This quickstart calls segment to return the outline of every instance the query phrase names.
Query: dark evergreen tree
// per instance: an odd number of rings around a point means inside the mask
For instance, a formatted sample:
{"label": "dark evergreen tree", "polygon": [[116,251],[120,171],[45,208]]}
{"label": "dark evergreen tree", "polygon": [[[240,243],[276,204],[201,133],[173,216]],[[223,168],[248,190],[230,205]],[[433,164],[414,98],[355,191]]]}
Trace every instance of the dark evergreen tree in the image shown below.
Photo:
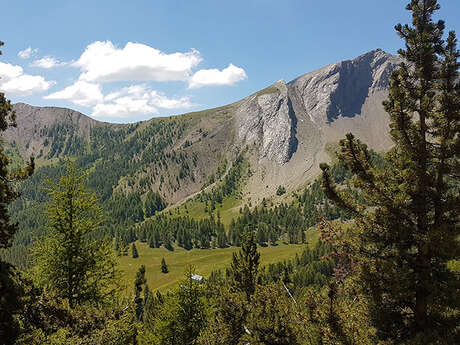
{"label": "dark evergreen tree", "polygon": [[155,248],[155,242],[154,237],[152,234],[148,239],[149,247],[151,248]]}
{"label": "dark evergreen tree", "polygon": [[235,290],[244,292],[248,303],[251,301],[251,297],[255,291],[260,257],[260,253],[258,252],[254,234],[252,232],[245,235],[242,247],[238,254],[234,253],[232,258],[231,269],[231,284]]}
{"label": "dark evergreen tree", "polygon": [[137,273],[136,274],[136,278],[134,284],[134,290],[135,294],[134,299],[136,311],[136,318],[140,321],[143,313],[143,310],[144,302],[146,295],[144,289],[144,298],[140,297],[143,289],[146,285],[145,270],[145,265],[141,265]]}
{"label": "dark evergreen tree", "polygon": [[294,345],[301,345],[299,334],[301,331],[298,327],[299,321],[297,318],[298,313],[292,311],[296,306],[286,293],[282,286],[264,286],[258,290],[254,297],[253,307],[247,317],[246,326],[248,331],[244,338],[249,344]]}
{"label": "dark evergreen tree", "polygon": [[148,192],[145,203],[145,215],[146,217],[150,217],[154,216],[156,212],[163,210],[167,206],[165,201],[162,198],[159,193]]}
{"label": "dark evergreen tree", "polygon": [[131,248],[132,258],[138,258],[139,256],[137,248],[135,244],[136,243],[132,243]]}
{"label": "dark evergreen tree", "polygon": [[168,267],[164,258],[162,258],[161,263],[161,269],[162,273],[166,274],[166,273],[170,272],[169,271]]}
{"label": "dark evergreen tree", "polygon": [[189,345],[196,344],[196,340],[205,324],[206,321],[205,306],[202,300],[204,294],[199,282],[195,281],[192,276],[195,274],[195,268],[192,266],[187,266],[185,274],[185,278],[180,285],[180,288],[178,292],[178,313],[177,315],[178,329],[181,335],[181,344],[185,344]]}
{"label": "dark evergreen tree", "polygon": [[280,196],[286,193],[286,191],[285,187],[280,185],[277,189],[276,194],[276,195]]}
{"label": "dark evergreen tree", "polygon": [[155,316],[155,310],[156,306],[159,302],[156,297],[155,297],[147,284],[145,284],[144,295],[144,300],[142,317],[142,321],[146,324],[150,324],[154,320]]}
{"label": "dark evergreen tree", "polygon": [[227,238],[224,227],[222,223],[219,223],[219,226],[217,230],[217,245],[219,248],[223,248],[227,247]]}
{"label": "dark evergreen tree", "polygon": [[190,232],[191,231],[185,231],[184,234],[184,242],[183,247],[188,250],[192,249],[193,248],[192,241],[192,236]]}
{"label": "dark evergreen tree", "polygon": [[340,158],[355,175],[352,186],[363,195],[358,200],[335,188],[328,166],[322,165],[324,186],[329,198],[355,216],[356,239],[360,281],[372,304],[373,321],[382,339],[392,339],[395,343],[438,344],[460,344],[460,312],[459,277],[449,270],[447,263],[460,257],[459,191],[460,151],[460,86],[458,81],[459,55],[454,31],[449,33],[447,40],[443,42],[444,21],[433,22],[432,17],[439,8],[437,0],[412,0],[407,8],[412,14],[412,25],[396,25],[396,31],[405,40],[406,48],[398,51],[404,61],[391,77],[389,97],[384,106],[390,117],[391,136],[395,145],[385,156],[388,163],[382,168],[376,164],[366,146],[349,133],[341,142]]}

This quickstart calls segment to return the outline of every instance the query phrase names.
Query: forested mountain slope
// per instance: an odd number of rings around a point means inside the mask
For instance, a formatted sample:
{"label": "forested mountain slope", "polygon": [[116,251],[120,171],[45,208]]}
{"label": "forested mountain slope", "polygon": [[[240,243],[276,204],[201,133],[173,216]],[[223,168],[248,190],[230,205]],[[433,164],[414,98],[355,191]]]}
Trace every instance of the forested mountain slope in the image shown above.
{"label": "forested mountain slope", "polygon": [[[10,207],[12,214],[20,223],[20,230],[16,236],[16,244],[26,245],[46,227],[43,212],[47,193],[42,189],[47,178],[56,179],[62,172],[62,160],[67,157],[76,161],[77,166],[89,172],[89,187],[97,192],[113,229],[112,235],[136,223],[142,222],[168,206],[173,207],[194,196],[199,208],[218,216],[214,203],[220,203],[227,198],[233,198],[229,205],[235,209],[229,214],[236,219],[239,214],[238,210],[247,204],[253,207],[278,194],[281,200],[292,191],[297,191],[319,174],[319,162],[331,160],[327,153],[328,145],[335,143],[348,132],[352,132],[378,151],[389,149],[388,118],[381,103],[388,91],[389,77],[400,59],[377,49],[351,60],[340,62],[301,76],[288,83],[280,81],[238,102],[215,109],[129,124],[112,124],[99,122],[73,110],[50,107],[35,107],[24,104],[15,104],[18,127],[8,129],[4,135],[11,151],[20,153],[24,157],[35,155],[38,167],[34,175],[18,187],[24,195]],[[208,244],[212,237],[212,231],[204,237],[199,234],[196,240]],[[220,226],[211,219],[206,229]],[[183,216],[194,216],[187,211]],[[173,226],[181,227],[180,222]]]}

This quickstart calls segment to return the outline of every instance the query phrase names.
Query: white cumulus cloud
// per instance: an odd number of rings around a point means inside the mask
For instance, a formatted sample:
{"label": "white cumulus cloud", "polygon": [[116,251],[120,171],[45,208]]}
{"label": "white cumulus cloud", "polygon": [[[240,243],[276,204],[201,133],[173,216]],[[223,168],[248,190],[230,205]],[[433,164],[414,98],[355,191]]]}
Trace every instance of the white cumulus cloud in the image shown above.
{"label": "white cumulus cloud", "polygon": [[94,106],[102,102],[104,98],[100,85],[83,81],[78,81],[73,84],[67,87],[60,91],[51,94],[44,97],[44,99],[50,99],[67,100],[72,102],[78,105],[85,106]]}
{"label": "white cumulus cloud", "polygon": [[49,69],[58,66],[62,66],[66,64],[65,62],[61,62],[51,56],[47,56],[40,59],[34,60],[29,66],[42,68],[46,69]]}
{"label": "white cumulus cloud", "polygon": [[47,81],[43,76],[25,74],[22,67],[20,66],[0,62],[0,91],[17,96],[27,96],[34,93],[46,91],[56,83],[53,81]]}
{"label": "white cumulus cloud", "polygon": [[92,116],[99,117],[104,117],[121,118],[125,119],[140,115],[153,114],[158,113],[158,108],[169,109],[183,109],[192,107],[193,105],[188,97],[174,98],[170,98],[162,93],[152,90],[145,84],[139,84],[123,88],[117,91],[108,94],[104,99],[104,103],[97,104],[93,109]]}
{"label": "white cumulus cloud", "polygon": [[108,94],[104,99],[106,101],[111,101],[118,98],[129,95],[129,96],[142,99],[149,99],[149,91],[148,87],[144,84],[138,84],[136,85],[132,85],[128,87],[121,88],[121,89]]}
{"label": "white cumulus cloud", "polygon": [[169,98],[163,94],[153,90],[150,94],[151,103],[160,108],[167,109],[184,109],[189,108],[194,106],[194,104],[190,102],[190,97],[173,98]]}
{"label": "white cumulus cloud", "polygon": [[229,66],[223,70],[213,69],[204,69],[200,70],[193,74],[189,81],[189,88],[199,88],[204,86],[227,85],[231,85],[246,79],[247,75],[243,69],[232,64],[229,64]]}
{"label": "white cumulus cloud", "polygon": [[34,55],[38,53],[38,49],[36,48],[29,47],[23,50],[18,52],[17,56],[23,59],[27,59]]}
{"label": "white cumulus cloud", "polygon": [[154,114],[158,113],[158,108],[167,109],[185,109],[193,106],[188,97],[174,98],[170,98],[162,93],[152,90],[145,84],[139,84],[121,88],[104,96],[102,89],[100,84],[80,80],[60,91],[56,92],[44,97],[46,99],[53,99],[66,100],[78,105],[88,107],[92,107],[92,116],[102,118],[115,118],[128,119],[139,115]]}
{"label": "white cumulus cloud", "polygon": [[[87,46],[85,50],[76,61],[62,62],[51,56],[37,58],[29,65],[46,69],[65,64],[79,69],[79,74],[72,85],[43,97],[49,100],[66,100],[80,106],[92,108],[92,116],[100,118],[109,118],[132,119],[140,115],[156,114],[161,109],[186,109],[195,106],[187,95],[179,97],[168,95],[153,89],[152,82],[165,82],[180,81],[188,84],[189,89],[215,85],[231,85],[247,78],[245,70],[232,64],[222,70],[216,69],[204,69],[198,70],[197,66],[203,61],[199,51],[194,49],[184,52],[166,53],[145,44],[129,42],[123,47],[118,47],[110,41],[95,41]],[[131,82],[136,83],[130,86],[114,89],[114,82],[122,83]],[[103,93],[107,87],[111,92]]]}
{"label": "white cumulus cloud", "polygon": [[184,53],[179,52],[168,54],[144,44],[129,42],[121,49],[114,46],[112,42],[108,41],[103,42],[97,41],[89,45],[80,57],[74,64],[81,69],[80,79],[92,82],[135,81],[184,81],[188,79],[191,74],[192,69],[202,61],[199,51],[194,50]]}
{"label": "white cumulus cloud", "polygon": [[135,115],[141,115],[152,114],[157,113],[157,109],[148,103],[148,100],[142,99],[133,99],[130,97],[122,97],[115,100],[111,103],[103,103],[96,105],[93,109],[92,117],[93,116],[101,118],[105,117],[120,118],[129,118]]}

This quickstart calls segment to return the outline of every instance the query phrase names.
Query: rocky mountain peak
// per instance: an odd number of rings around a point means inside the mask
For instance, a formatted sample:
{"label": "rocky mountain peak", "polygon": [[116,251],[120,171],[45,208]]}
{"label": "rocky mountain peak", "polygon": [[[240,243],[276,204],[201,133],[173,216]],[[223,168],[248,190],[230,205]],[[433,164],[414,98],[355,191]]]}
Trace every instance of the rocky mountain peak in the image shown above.
{"label": "rocky mountain peak", "polygon": [[306,129],[310,138],[318,136],[324,126],[343,118],[353,118],[363,113],[364,104],[375,92],[387,91],[390,76],[400,63],[400,59],[380,49],[376,49],[350,60],[343,61],[329,65],[316,71],[308,73],[288,83],[282,80],[239,102],[236,114],[236,127],[239,141],[244,145],[256,144],[259,148],[259,159],[267,159],[282,165],[288,162],[297,149],[298,141],[313,140],[308,138],[300,138],[297,134],[298,118]]}
{"label": "rocky mountain peak", "polygon": [[400,62],[399,58],[387,53],[380,49],[376,49],[351,60],[342,61],[325,67],[313,72],[304,75],[288,83],[299,96],[302,101],[305,111],[313,122],[318,124],[330,122],[340,117],[352,117],[361,113],[361,109],[367,97],[377,90],[386,89],[389,83],[389,78]]}

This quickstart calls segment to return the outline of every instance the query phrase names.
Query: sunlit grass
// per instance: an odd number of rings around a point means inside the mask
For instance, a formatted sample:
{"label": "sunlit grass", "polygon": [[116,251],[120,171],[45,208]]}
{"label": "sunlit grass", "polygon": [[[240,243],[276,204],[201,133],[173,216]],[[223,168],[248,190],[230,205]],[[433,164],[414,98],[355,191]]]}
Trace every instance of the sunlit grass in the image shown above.
{"label": "sunlit grass", "polygon": [[[232,247],[221,249],[194,249],[188,251],[182,248],[175,248],[174,252],[163,248],[150,248],[146,243],[136,242],[136,246],[138,250],[139,257],[135,259],[130,256],[119,257],[119,267],[122,273],[122,279],[121,283],[127,287],[127,293],[132,293],[135,276],[139,268],[143,263],[146,267],[146,276],[148,285],[151,290],[160,290],[162,293],[176,286],[183,277],[185,268],[189,264],[193,264],[196,268],[197,274],[207,277],[214,270],[229,267],[233,253],[239,251],[240,247]],[[309,244],[285,244],[280,242],[277,246],[258,247],[261,254],[261,264],[265,265],[278,262],[287,259],[295,257],[296,253],[300,253]],[[318,232],[309,230],[307,240],[311,245],[317,241]],[[161,272],[161,259],[164,258],[169,269],[169,273],[165,274]]]}

